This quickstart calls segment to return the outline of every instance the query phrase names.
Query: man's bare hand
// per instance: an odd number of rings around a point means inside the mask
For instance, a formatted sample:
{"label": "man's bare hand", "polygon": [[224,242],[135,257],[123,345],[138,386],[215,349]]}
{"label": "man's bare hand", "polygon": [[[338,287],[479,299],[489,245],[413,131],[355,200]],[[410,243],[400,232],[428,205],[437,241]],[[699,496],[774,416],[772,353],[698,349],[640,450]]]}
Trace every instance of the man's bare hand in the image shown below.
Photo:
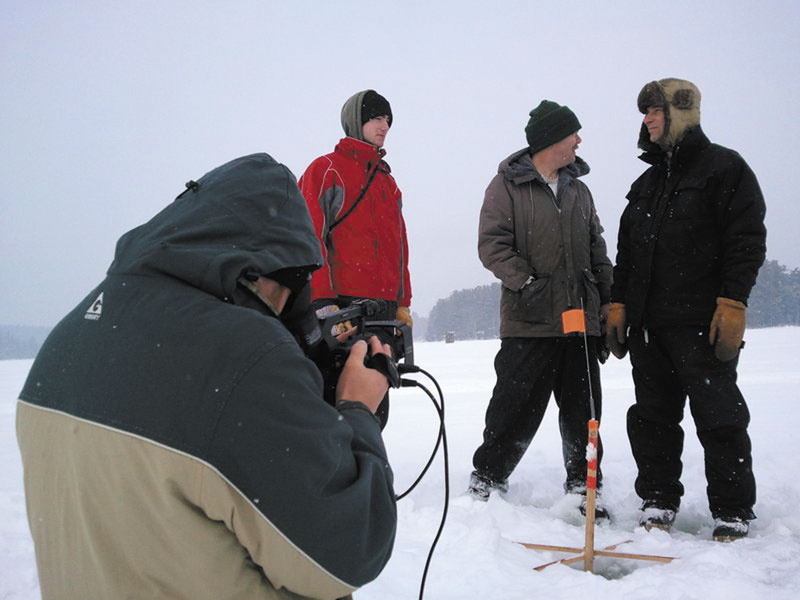
{"label": "man's bare hand", "polygon": [[[364,362],[368,347],[366,341],[360,340],[353,346],[340,376],[336,391],[336,401],[356,401],[365,404],[373,414],[388,390],[388,383],[386,377],[378,371],[365,366]],[[391,347],[387,344],[382,345],[376,336],[372,336],[369,341],[369,347],[373,354],[382,353],[388,355],[391,359]]]}

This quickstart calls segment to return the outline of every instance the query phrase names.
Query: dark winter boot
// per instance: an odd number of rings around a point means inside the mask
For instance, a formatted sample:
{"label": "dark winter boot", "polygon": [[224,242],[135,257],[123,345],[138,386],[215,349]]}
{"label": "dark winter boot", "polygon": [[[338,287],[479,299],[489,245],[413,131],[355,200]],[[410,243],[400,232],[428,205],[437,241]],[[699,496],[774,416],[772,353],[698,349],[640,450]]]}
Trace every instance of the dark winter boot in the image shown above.
{"label": "dark winter boot", "polygon": [[735,517],[733,518],[715,518],[713,534],[713,540],[721,542],[731,542],[748,536],[749,530],[749,521]]}
{"label": "dark winter boot", "polygon": [[669,531],[676,518],[677,508],[660,506],[657,501],[649,500],[645,500],[641,508],[642,512],[639,522],[640,526],[644,527],[647,532],[653,529],[659,529],[665,531]]}
{"label": "dark winter boot", "polygon": [[469,495],[478,500],[486,502],[491,494],[494,490],[501,493],[507,492],[508,488],[507,481],[496,482],[475,472],[471,474],[468,490]]}

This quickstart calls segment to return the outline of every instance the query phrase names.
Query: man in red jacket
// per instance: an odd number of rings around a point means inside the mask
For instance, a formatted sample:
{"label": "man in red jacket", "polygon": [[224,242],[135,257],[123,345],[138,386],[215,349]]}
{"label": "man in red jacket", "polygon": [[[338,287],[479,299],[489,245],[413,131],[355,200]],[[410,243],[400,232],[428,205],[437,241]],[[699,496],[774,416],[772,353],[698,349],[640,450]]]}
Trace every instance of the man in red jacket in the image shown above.
{"label": "man in red jacket", "polygon": [[[398,320],[413,325],[410,313],[411,288],[408,267],[408,244],[402,210],[402,195],[385,160],[384,142],[393,121],[390,103],[373,89],[355,93],[342,107],[341,120],[346,137],[341,139],[332,153],[319,157],[310,164],[298,182],[309,209],[316,234],[320,241],[324,260],[323,267],[311,275],[312,300],[319,316],[326,316],[362,298],[382,300],[386,308],[375,320]],[[384,424],[388,413],[388,401],[384,401],[377,414]]]}

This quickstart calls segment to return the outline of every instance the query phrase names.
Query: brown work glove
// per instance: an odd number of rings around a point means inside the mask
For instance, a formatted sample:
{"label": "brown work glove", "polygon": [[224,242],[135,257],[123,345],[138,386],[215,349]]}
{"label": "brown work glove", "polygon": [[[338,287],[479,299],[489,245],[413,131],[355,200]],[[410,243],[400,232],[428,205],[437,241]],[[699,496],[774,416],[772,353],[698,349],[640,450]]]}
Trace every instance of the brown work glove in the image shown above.
{"label": "brown work glove", "polygon": [[413,320],[411,316],[410,307],[400,306],[397,309],[395,319],[396,321],[400,321],[406,324],[410,327],[413,327]]}
{"label": "brown work glove", "polygon": [[713,316],[709,332],[709,343],[715,346],[715,354],[718,359],[723,362],[732,360],[737,356],[742,343],[746,322],[746,307],[742,302],[718,296],[716,310]]}
{"label": "brown work glove", "polygon": [[625,305],[621,303],[612,303],[609,305],[604,305],[601,310],[601,318],[604,313],[606,317],[605,328],[605,337],[607,346],[613,355],[619,359],[624,358],[628,350],[626,340],[627,340],[626,331],[627,329]]}

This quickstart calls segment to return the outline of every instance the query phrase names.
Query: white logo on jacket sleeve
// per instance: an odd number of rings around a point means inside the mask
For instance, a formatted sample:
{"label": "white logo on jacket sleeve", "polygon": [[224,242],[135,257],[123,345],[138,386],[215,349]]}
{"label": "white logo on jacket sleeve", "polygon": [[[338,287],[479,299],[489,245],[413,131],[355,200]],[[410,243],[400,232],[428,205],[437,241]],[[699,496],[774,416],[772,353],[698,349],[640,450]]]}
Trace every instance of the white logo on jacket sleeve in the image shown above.
{"label": "white logo on jacket sleeve", "polygon": [[101,292],[95,301],[91,305],[84,315],[84,318],[90,320],[96,320],[100,319],[102,313],[103,297],[104,292]]}

